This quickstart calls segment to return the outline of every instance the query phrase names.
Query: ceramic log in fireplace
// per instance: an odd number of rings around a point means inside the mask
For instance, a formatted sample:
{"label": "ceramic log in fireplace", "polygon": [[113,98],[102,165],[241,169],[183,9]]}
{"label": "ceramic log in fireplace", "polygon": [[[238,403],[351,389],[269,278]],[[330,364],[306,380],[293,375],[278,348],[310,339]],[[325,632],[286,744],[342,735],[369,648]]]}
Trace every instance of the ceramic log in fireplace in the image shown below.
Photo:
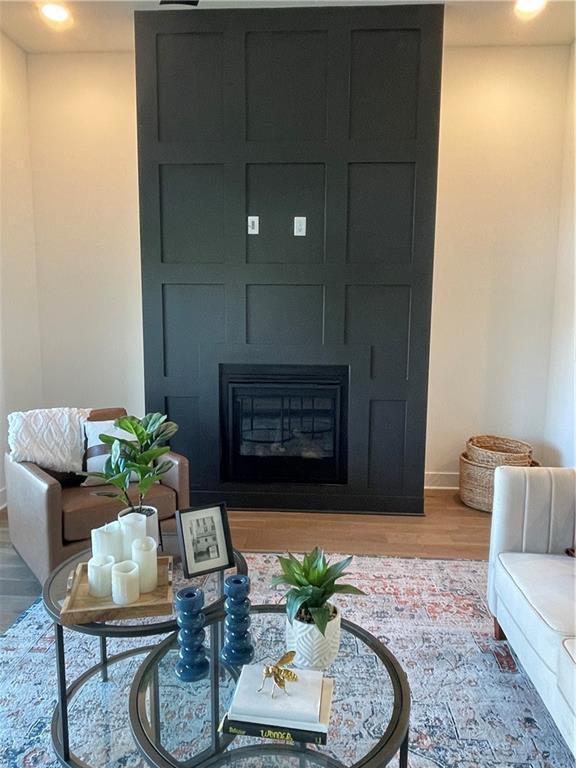
{"label": "ceramic log in fireplace", "polygon": [[222,461],[222,480],[237,482],[347,483],[347,455],[348,367],[323,365],[314,366],[220,365],[220,406]]}

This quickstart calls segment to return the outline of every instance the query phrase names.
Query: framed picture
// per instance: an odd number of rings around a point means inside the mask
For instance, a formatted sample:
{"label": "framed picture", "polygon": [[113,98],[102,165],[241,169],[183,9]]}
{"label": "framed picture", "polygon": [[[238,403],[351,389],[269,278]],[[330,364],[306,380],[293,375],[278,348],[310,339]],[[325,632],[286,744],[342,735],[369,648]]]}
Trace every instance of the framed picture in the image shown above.
{"label": "framed picture", "polygon": [[177,531],[182,558],[183,571],[186,578],[190,578],[215,571],[224,570],[234,565],[233,550],[225,503],[210,506],[184,509],[176,512]]}

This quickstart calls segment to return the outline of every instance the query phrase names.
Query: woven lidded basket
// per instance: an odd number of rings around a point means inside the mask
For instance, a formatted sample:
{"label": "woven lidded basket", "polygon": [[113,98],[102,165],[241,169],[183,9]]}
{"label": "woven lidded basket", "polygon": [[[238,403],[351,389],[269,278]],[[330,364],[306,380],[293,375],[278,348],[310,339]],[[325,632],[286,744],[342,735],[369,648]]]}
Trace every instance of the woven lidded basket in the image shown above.
{"label": "woven lidded basket", "polygon": [[469,461],[489,467],[494,467],[502,465],[531,466],[533,447],[527,443],[509,438],[489,435],[473,436],[466,443],[466,455]]}
{"label": "woven lidded basket", "polygon": [[[463,503],[471,507],[482,511],[491,512],[493,503],[495,466],[488,466],[471,461],[465,452],[460,457],[460,497]],[[539,462],[531,461],[529,466],[539,466]]]}

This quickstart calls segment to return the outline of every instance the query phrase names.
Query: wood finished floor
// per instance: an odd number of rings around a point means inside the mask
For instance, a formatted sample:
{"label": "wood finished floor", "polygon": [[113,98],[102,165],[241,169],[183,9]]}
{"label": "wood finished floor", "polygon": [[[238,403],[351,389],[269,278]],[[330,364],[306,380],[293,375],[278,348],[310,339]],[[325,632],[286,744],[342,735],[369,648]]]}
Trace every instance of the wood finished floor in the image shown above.
{"label": "wood finished floor", "polygon": [[[302,551],[318,544],[328,551],[353,554],[450,559],[487,559],[490,529],[490,515],[470,509],[461,504],[455,491],[435,491],[426,492],[425,516],[417,517],[266,511],[230,511],[229,516],[235,546],[240,550],[257,552]],[[10,543],[5,511],[0,513],[0,632],[4,632],[14,621],[41,593],[41,586]]]}
{"label": "wood finished floor", "polygon": [[33,574],[12,546],[10,541],[5,509],[0,514],[0,633],[4,632],[24,610],[28,608],[41,593],[41,586]]}

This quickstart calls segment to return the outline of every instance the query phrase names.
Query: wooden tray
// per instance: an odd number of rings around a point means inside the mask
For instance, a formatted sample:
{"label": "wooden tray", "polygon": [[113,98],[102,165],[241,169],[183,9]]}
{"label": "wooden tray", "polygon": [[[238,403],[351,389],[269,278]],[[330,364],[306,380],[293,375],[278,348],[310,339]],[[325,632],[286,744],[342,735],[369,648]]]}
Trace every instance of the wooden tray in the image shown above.
{"label": "wooden tray", "polygon": [[116,620],[150,617],[173,614],[173,593],[172,584],[173,556],[158,556],[158,586],[154,591],[141,595],[136,602],[123,606],[115,604],[110,596],[105,598],[95,598],[88,593],[87,562],[78,564],[75,571],[71,572],[68,581],[67,594],[61,609],[60,618],[62,625],[75,625],[93,622],[106,622]]}

